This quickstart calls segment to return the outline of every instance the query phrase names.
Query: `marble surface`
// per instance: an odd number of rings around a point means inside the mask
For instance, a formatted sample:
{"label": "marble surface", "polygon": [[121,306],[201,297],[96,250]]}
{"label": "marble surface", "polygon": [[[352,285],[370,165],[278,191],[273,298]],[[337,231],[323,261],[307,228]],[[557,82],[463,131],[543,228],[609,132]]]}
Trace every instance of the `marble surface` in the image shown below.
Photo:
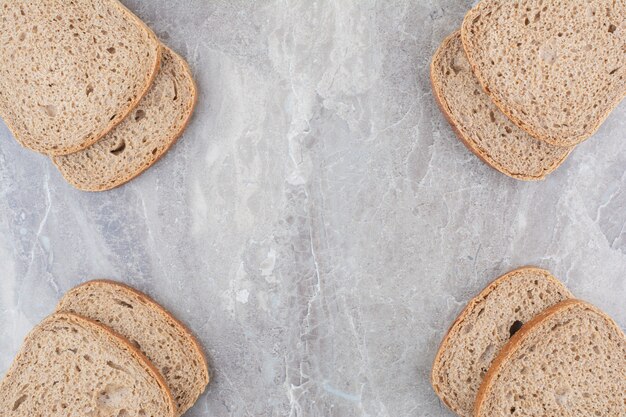
{"label": "marble surface", "polygon": [[544,183],[525,183],[510,179],[480,163],[456,138],[434,103],[428,79],[428,62],[441,40],[458,26],[473,2],[464,0],[361,1],[125,0],[125,4],[151,25],[161,38],[189,60],[201,91],[198,108],[188,131],[170,153],[147,173],[120,189],[96,195],[71,189],[45,157],[21,149],[0,125],[0,375],[8,368],[26,333],[51,311],[63,292],[84,280],[101,277],[120,279],[151,294],[196,331],[210,358],[213,382],[188,416],[451,416],[429,388],[429,370],[439,341],[466,301],[497,275],[527,263],[550,268],[575,294],[603,308],[624,328],[626,324],[626,102],[615,111],[596,136],[578,147],[568,161]]}

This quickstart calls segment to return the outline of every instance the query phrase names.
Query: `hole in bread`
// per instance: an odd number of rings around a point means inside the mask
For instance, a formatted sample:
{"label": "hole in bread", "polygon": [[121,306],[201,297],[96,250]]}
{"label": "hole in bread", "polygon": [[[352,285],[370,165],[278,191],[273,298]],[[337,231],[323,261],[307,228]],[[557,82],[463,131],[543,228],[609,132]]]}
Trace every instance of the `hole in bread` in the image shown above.
{"label": "hole in bread", "polygon": [[505,130],[508,134],[512,133],[512,129],[508,126],[505,126]]}
{"label": "hole in bread", "polygon": [[94,89],[93,85],[92,84],[88,84],[86,88],[86,95],[88,96],[93,93]]}
{"label": "hole in bread", "polygon": [[135,114],[134,120],[137,122],[145,118],[146,113],[144,112],[146,111],[139,109],[141,110],[137,110]]}
{"label": "hole in bread", "polygon": [[130,304],[128,303],[118,299],[114,299],[114,302],[119,305],[128,308],[133,309],[134,307]]}
{"label": "hole in bread", "polygon": [[609,33],[614,33],[616,29],[617,29],[615,25],[611,24],[610,23],[608,30]]}
{"label": "hole in bread", "polygon": [[122,409],[118,412],[117,417],[126,417],[130,415],[126,409]]}
{"label": "hole in bread", "polygon": [[512,414],[516,411],[516,407],[511,407],[510,412]]}
{"label": "hole in bread", "polygon": [[111,149],[110,153],[116,156],[120,155],[125,150],[126,146],[126,144],[124,140],[122,140],[112,149]]}
{"label": "hole in bread", "polygon": [[156,155],[158,150],[158,148],[154,148],[151,153],[153,154],[151,155]]}
{"label": "hole in bread", "polygon": [[530,19],[529,21],[528,17],[526,17],[524,23],[526,26],[530,24]]}
{"label": "hole in bread", "polygon": [[509,331],[510,333],[510,337],[511,337],[520,330],[523,324],[523,322],[516,320],[510,327]]}
{"label": "hole in bread", "polygon": [[126,370],[124,368],[117,364],[111,361],[107,361],[106,365],[109,366],[109,367],[119,371],[127,373],[126,372]]}
{"label": "hole in bread", "polygon": [[26,37],[26,33],[22,32],[18,37],[19,41],[24,41]]}
{"label": "hole in bread", "polygon": [[616,73],[620,68],[619,66],[618,68],[616,68],[608,73],[610,74],[608,75],[612,75]]}
{"label": "hole in bread", "polygon": [[57,116],[58,111],[57,107],[53,105],[46,105],[41,107],[43,108],[43,109],[48,116],[53,118]]}
{"label": "hole in bread", "polygon": [[91,363],[92,361],[91,357],[88,355],[83,355],[83,357],[86,361]]}
{"label": "hole in bread", "polygon": [[114,47],[111,47],[106,49],[108,53],[113,54],[115,54],[116,50]]}
{"label": "hole in bread", "polygon": [[26,396],[28,395],[23,395],[17,399],[14,403],[12,407],[12,411],[16,411],[20,406],[20,405],[24,403],[28,397]]}
{"label": "hole in bread", "polygon": [[489,113],[490,119],[492,123],[495,123],[496,121],[495,115],[493,111],[490,111]]}
{"label": "hole in bread", "polygon": [[[174,78],[173,83],[174,94],[173,101],[176,101],[178,98],[178,89],[177,84]],[[172,71],[172,75],[175,76],[175,75]]]}
{"label": "hole in bread", "polygon": [[493,344],[489,344],[485,349],[479,358],[480,363],[490,363],[493,358],[493,355],[495,351],[495,347]]}

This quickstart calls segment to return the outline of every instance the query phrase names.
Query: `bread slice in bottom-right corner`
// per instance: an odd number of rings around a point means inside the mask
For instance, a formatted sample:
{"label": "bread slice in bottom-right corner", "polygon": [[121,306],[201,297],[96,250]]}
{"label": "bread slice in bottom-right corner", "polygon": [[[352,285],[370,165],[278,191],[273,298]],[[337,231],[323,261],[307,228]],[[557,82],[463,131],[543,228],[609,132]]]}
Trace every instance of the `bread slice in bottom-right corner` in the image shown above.
{"label": "bread slice in bottom-right corner", "polygon": [[91,146],[79,152],[67,155],[52,157],[53,161],[65,179],[77,188],[86,191],[105,191],[124,184],[140,174],[161,158],[176,141],[186,128],[195,107],[197,93],[191,72],[185,60],[168,48],[164,47],[161,68],[150,90],[137,107],[123,122],[102,139]]}
{"label": "bread slice in bottom-right corner", "polygon": [[584,302],[576,300],[567,300],[548,309],[523,327],[502,350],[489,371],[480,389],[475,407],[475,417],[600,416],[622,417],[626,415],[626,338],[616,323],[596,308]]}
{"label": "bread slice in bottom-right corner", "polygon": [[436,100],[461,141],[466,145],[468,149],[493,168],[511,177],[522,180],[541,180],[560,166],[571,152],[572,147],[559,147],[537,140],[518,127],[502,113],[485,92],[472,70],[463,48],[460,32],[457,31],[444,40],[434,57],[431,66],[431,80]]}
{"label": "bread slice in bottom-right corner", "polygon": [[146,295],[128,286],[114,281],[98,280],[85,283],[72,289],[65,294],[57,306],[57,311],[75,313],[104,324],[127,339],[144,354],[162,374],[172,393],[178,409],[178,415],[182,414],[194,404],[209,382],[209,371],[203,351],[199,343],[190,331],[162,307]]}
{"label": "bread slice in bottom-right corner", "polygon": [[432,375],[432,384],[436,393],[447,406],[462,417],[471,417],[479,387],[493,360],[500,350],[521,327],[545,309],[561,301],[573,297],[566,287],[546,270],[534,267],[524,267],[512,271],[496,279],[479,294],[471,300],[455,321],[442,342],[433,364]]}

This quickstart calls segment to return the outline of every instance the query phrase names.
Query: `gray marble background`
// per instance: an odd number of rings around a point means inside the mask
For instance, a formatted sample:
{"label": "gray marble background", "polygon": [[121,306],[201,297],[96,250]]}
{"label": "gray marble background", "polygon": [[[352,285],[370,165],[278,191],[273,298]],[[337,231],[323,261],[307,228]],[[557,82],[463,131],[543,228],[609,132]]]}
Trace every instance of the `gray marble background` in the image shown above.
{"label": "gray marble background", "polygon": [[550,268],[577,295],[595,303],[626,327],[626,102],[615,111],[596,136],[578,147],[568,161],[544,183],[522,183],[491,170],[465,149],[435,106],[428,78],[428,62],[442,39],[459,26],[471,0],[328,1],[124,0],[163,40],[190,60],[200,89],[199,105],[189,130],[171,152],[148,172],[120,189],[96,195],[71,189],[45,157],[21,149],[0,124],[0,375],[8,368],[26,333],[51,311],[63,292],[85,280],[101,277],[120,279],[151,294],[197,332],[211,360],[213,382],[188,416],[450,416],[429,387],[429,370],[439,341],[466,301],[496,276],[526,263]]}

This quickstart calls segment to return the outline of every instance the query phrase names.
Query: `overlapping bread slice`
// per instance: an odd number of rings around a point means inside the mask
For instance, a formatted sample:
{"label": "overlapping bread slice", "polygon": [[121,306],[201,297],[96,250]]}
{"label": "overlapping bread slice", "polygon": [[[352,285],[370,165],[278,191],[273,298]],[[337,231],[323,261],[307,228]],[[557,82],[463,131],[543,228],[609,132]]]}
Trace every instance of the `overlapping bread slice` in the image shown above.
{"label": "overlapping bread slice", "polygon": [[190,120],[196,103],[196,90],[192,75],[185,60],[168,48],[164,48],[161,68],[151,89],[132,114],[105,137],[91,146],[79,152],[67,155],[54,157],[53,161],[67,181],[79,189],[89,191],[102,191],[116,187],[132,179],[147,169],[166,153],[182,133]]}
{"label": "overlapping bread slice", "polygon": [[146,355],[164,377],[173,395],[178,411],[179,416],[194,404],[209,382],[209,374],[206,360],[201,347],[189,330],[162,307],[146,295],[125,285],[111,281],[99,280],[85,283],[67,292],[57,306],[57,311],[75,313],[104,324],[127,339]]}
{"label": "overlapping bread slice", "polygon": [[461,140],[469,149],[490,166],[503,173],[514,178],[524,180],[540,180],[559,167],[571,152],[572,148],[557,147],[536,139],[518,127],[503,114],[484,91],[473,73],[463,49],[460,32],[457,31],[444,40],[434,57],[431,66],[431,80],[436,99],[444,114]]}
{"label": "overlapping bread slice", "polygon": [[22,145],[39,152],[54,155],[66,154],[80,150],[96,142],[127,116],[149,89],[157,73],[161,59],[161,46],[153,32],[135,16],[116,0],[32,0],[28,1],[0,0],[0,109],[0,114],[16,138]]}
{"label": "overlapping bread slice", "polygon": [[626,2],[622,0],[483,0],[466,15],[462,27],[462,40],[470,63],[479,80],[498,107],[519,126],[537,138],[557,146],[573,146],[591,136],[626,95]]}
{"label": "overlapping bread slice", "polygon": [[0,384],[0,416],[31,417],[35,416],[58,417],[74,416],[159,417],[175,417],[175,405],[165,383],[160,375],[140,353],[123,339],[101,325],[81,317],[70,314],[55,314],[46,319],[30,333],[7,374]]}
{"label": "overlapping bread slice", "polygon": [[482,381],[494,358],[511,337],[521,326],[552,305],[571,297],[570,291],[547,271],[533,267],[525,267],[510,272],[498,278],[473,299],[468,304],[455,321],[443,341],[434,361],[431,378],[432,384],[436,393],[447,406],[462,417],[471,417],[475,400]]}
{"label": "overlapping bread slice", "polygon": [[626,415],[626,337],[616,324],[602,312],[587,303],[575,300],[567,300],[550,308],[538,316],[521,329],[502,350],[491,367],[479,391],[475,409],[475,417],[495,417],[504,416],[525,417],[548,416],[607,416],[621,417]]}

